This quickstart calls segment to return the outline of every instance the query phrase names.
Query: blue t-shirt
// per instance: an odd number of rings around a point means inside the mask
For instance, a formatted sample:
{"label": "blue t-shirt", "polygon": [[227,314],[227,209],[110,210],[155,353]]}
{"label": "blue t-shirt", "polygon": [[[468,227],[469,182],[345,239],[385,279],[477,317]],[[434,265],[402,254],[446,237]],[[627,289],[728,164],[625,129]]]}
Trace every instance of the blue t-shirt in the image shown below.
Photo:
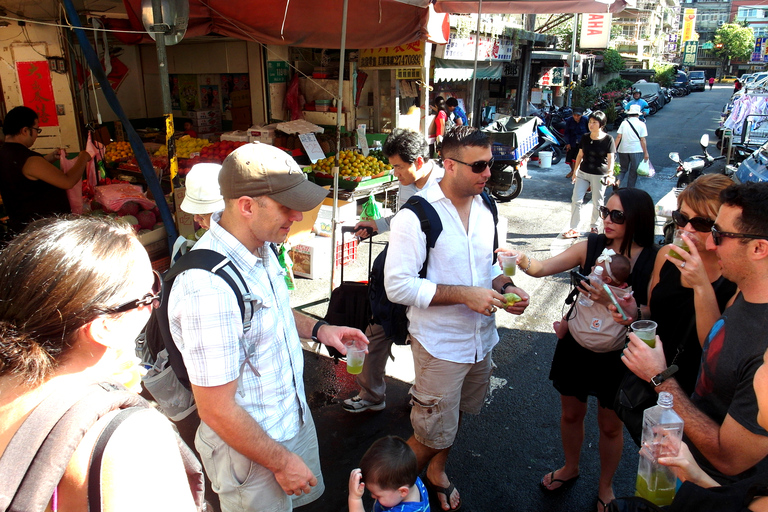
{"label": "blue t-shirt", "polygon": [[460,106],[456,106],[453,111],[452,114],[454,122],[456,118],[460,118],[462,121],[464,126],[468,126],[468,119],[465,113]]}
{"label": "blue t-shirt", "polygon": [[430,507],[428,493],[423,483],[419,477],[417,477],[416,484],[420,494],[420,500],[417,502],[402,502],[395,506],[390,508],[385,508],[380,505],[378,501],[374,502],[373,512],[430,512]]}

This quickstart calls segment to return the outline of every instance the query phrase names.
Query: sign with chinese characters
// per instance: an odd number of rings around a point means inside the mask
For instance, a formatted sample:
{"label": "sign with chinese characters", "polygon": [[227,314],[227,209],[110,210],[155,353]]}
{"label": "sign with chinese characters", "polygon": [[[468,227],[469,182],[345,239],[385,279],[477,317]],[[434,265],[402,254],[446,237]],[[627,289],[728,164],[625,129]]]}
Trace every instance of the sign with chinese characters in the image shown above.
{"label": "sign with chinese characters", "polygon": [[396,80],[420,80],[422,75],[421,74],[421,69],[410,68],[408,69],[399,69],[399,67],[396,71]]}
{"label": "sign with chinese characters", "polygon": [[591,13],[582,15],[580,44],[579,48],[600,49],[607,48],[610,36],[612,15],[611,13]]}
{"label": "sign with chinese characters", "polygon": [[683,65],[689,66],[696,64],[696,60],[698,47],[698,43],[695,41],[686,41],[684,44]]}
{"label": "sign with chinese characters", "polygon": [[21,91],[23,104],[31,108],[39,115],[39,126],[59,126],[48,61],[37,61],[17,62],[16,67],[19,79],[19,86]]}
{"label": "sign with chinese characters", "polygon": [[682,38],[682,42],[685,42],[694,40],[695,28],[696,13],[696,9],[687,8],[684,10],[683,25]]}
{"label": "sign with chinese characters", "polygon": [[[462,38],[457,37],[455,33],[452,33],[447,45],[438,45],[435,55],[437,58],[441,58],[449,60],[464,60],[473,61],[475,57],[475,48],[477,39],[475,34]],[[511,40],[480,36],[479,41],[478,60],[482,61],[489,60],[503,60],[507,61],[512,60],[514,46]]]}
{"label": "sign with chinese characters", "polygon": [[272,84],[275,83],[288,83],[289,73],[288,63],[283,61],[268,61],[267,65],[268,77],[268,83]]}
{"label": "sign with chinese characters", "polygon": [[413,68],[422,68],[424,61],[424,45],[422,41],[417,41],[407,44],[395,46],[371,49],[360,49],[359,66],[361,68],[396,69]]}
{"label": "sign with chinese characters", "polygon": [[555,67],[551,68],[543,68],[543,73],[538,83],[543,86],[561,86],[564,84],[565,68],[563,67]]}
{"label": "sign with chinese characters", "polygon": [[766,45],[768,42],[768,37],[757,37],[755,42],[755,46],[752,54],[751,61],[754,62],[762,62],[766,60]]}

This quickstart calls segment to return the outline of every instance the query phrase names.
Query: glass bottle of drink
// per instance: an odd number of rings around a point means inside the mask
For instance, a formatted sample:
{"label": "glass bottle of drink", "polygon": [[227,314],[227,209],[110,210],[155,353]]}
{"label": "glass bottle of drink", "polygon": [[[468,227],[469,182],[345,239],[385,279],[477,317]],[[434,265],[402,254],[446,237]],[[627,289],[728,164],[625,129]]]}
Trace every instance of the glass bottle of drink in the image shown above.
{"label": "glass bottle of drink", "polygon": [[664,391],[659,394],[657,405],[646,410],[643,416],[643,427],[636,488],[636,496],[640,496],[659,506],[666,506],[671,504],[676,492],[676,477],[669,467],[661,465],[657,462],[659,457],[672,457],[678,454],[683,433],[684,422],[673,409],[673,395]]}
{"label": "glass bottle of drink", "polygon": [[[597,265],[589,276],[590,283],[594,286],[598,288],[602,286],[603,281],[602,277],[604,269]],[[579,300],[579,304],[586,307],[591,307],[595,302],[586,295],[581,294]]]}

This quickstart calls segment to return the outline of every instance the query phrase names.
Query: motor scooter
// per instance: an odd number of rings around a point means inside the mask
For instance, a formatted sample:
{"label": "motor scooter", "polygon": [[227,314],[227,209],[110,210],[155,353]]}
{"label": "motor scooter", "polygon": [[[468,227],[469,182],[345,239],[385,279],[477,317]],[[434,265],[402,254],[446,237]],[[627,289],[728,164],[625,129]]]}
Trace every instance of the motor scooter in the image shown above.
{"label": "motor scooter", "polygon": [[678,165],[674,178],[677,178],[677,188],[683,188],[700,176],[704,174],[726,174],[726,158],[724,155],[713,157],[708,153],[707,148],[709,141],[709,134],[705,134],[699,139],[703,154],[691,156],[683,162],[677,152],[670,152],[668,157]]}
{"label": "motor scooter", "polygon": [[539,134],[539,143],[532,151],[531,156],[536,156],[542,151],[549,151],[553,153],[552,160],[552,164],[556,165],[561,161],[565,153],[564,148],[566,144],[564,137],[558,132],[550,129],[543,124],[539,124],[537,127]]}
{"label": "motor scooter", "polygon": [[538,142],[537,127],[541,120],[536,116],[517,118],[511,117],[501,117],[481,130],[488,135],[492,142],[492,154],[495,162],[491,167],[491,175],[486,184],[485,189],[500,202],[508,202],[515,198],[521,193],[523,186],[521,168],[523,164],[531,155]]}

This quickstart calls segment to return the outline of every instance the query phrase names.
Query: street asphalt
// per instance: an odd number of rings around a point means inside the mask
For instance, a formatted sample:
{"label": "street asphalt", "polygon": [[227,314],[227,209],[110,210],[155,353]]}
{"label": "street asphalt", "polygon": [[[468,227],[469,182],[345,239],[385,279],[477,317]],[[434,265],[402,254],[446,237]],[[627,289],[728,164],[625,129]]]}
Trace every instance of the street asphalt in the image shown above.
{"label": "street asphalt", "polygon": [[[500,341],[493,354],[496,369],[492,378],[492,389],[480,416],[466,416],[448,461],[448,474],[461,494],[464,511],[595,511],[599,465],[595,401],[591,399],[581,460],[581,478],[570,488],[558,493],[544,493],[538,485],[544,475],[564,464],[559,430],[560,398],[547,378],[556,341],[551,324],[561,318],[569,281],[566,273],[536,280],[519,272],[514,281],[531,295],[531,304],[521,317],[497,312]],[[348,475],[374,440],[392,434],[408,438],[412,433],[409,417],[408,392],[414,374],[409,347],[395,347],[395,361],[388,365],[387,407],[384,411],[353,414],[343,411],[339,402],[357,393],[354,378],[345,372],[345,362],[335,364],[323,354],[305,350],[305,378],[308,400],[317,426],[326,491],[319,500],[300,509],[307,512],[346,511]],[[675,150],[684,158],[701,151],[697,141],[703,133],[710,133],[712,152],[721,109],[731,95],[732,85],[716,85],[713,90],[674,99],[648,121],[648,145],[656,177],[640,177],[637,186],[649,192],[655,203],[671,189],[674,165],[666,155]],[[570,213],[571,183],[564,178],[569,168],[563,163],[544,170],[532,163],[520,197],[499,206],[500,214],[508,219],[507,245],[523,250],[540,260],[572,243],[557,236],[566,229]],[[613,483],[616,496],[634,495],[637,448],[626,434],[623,457]],[[290,303],[295,307],[329,296],[329,279],[299,279]],[[357,261],[348,266],[345,279],[365,280],[369,246],[365,243],[359,248]],[[592,203],[584,203],[582,231],[587,229]],[[323,305],[308,310],[322,317]],[[369,497],[365,496],[366,509],[373,505]],[[435,501],[431,510],[441,510]]]}

